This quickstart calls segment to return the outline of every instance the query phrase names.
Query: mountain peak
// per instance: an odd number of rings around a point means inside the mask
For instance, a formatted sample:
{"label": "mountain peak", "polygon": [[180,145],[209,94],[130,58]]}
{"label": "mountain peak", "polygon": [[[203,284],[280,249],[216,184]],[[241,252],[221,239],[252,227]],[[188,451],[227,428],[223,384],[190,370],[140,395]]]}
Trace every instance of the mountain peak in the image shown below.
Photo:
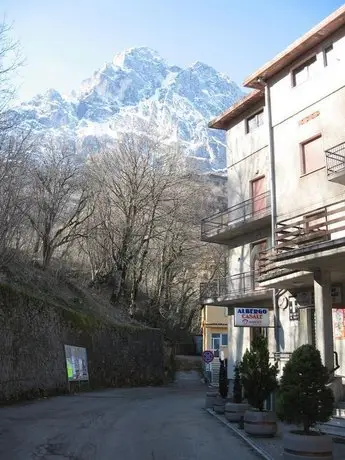
{"label": "mountain peak", "polygon": [[189,67],[192,69],[201,71],[206,70],[211,70],[215,73],[217,73],[217,71],[212,67],[200,61],[196,61]]}
{"label": "mountain peak", "polygon": [[113,59],[113,65],[123,68],[135,60],[144,60],[152,62],[152,61],[165,62],[164,60],[157,51],[150,48],[142,46],[143,47],[134,47],[126,49],[121,52],[116,54]]}
{"label": "mountain peak", "polygon": [[62,100],[62,96],[61,95],[58,91],[53,88],[49,88],[44,94],[44,96],[52,100]]}
{"label": "mountain peak", "polygon": [[63,134],[72,136],[81,147],[81,153],[87,153],[98,145],[98,139],[107,138],[116,138],[119,133],[133,131],[137,134],[144,133],[155,133],[162,137],[167,144],[178,145],[184,152],[190,164],[204,171],[224,169],[226,162],[224,134],[218,131],[209,131],[208,121],[223,111],[244,95],[239,87],[227,77],[201,61],[197,61],[189,67],[182,67],[168,64],[158,52],[148,47],[134,47],[125,50],[115,55],[112,61],[106,63],[85,80],[77,90],[67,97],[52,89],[17,108],[18,113],[26,124],[36,131],[47,130],[53,134]]}

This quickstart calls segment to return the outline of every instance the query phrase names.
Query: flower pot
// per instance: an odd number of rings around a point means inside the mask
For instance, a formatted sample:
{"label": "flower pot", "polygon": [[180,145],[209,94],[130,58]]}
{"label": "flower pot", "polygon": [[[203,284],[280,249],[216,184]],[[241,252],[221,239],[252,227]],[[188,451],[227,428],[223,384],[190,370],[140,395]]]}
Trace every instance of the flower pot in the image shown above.
{"label": "flower pot", "polygon": [[309,460],[313,459],[332,460],[332,439],[330,436],[311,431],[312,434],[308,435],[304,434],[304,432],[295,430],[297,431],[286,432],[283,438],[284,460]]}
{"label": "flower pot", "polygon": [[213,409],[213,407],[214,403],[217,398],[218,394],[217,392],[207,392],[206,395],[205,408],[208,409]]}
{"label": "flower pot", "polygon": [[213,409],[215,413],[220,414],[224,414],[226,400],[218,396],[215,400],[213,405]]}
{"label": "flower pot", "polygon": [[246,403],[235,403],[229,402],[225,404],[225,408],[224,413],[226,419],[230,422],[239,422],[243,416],[245,412],[245,411],[249,409],[249,405]]}
{"label": "flower pot", "polygon": [[272,437],[276,435],[277,429],[277,421],[275,412],[265,411],[251,410],[247,410],[244,415],[244,429],[246,433],[253,436],[264,437]]}
{"label": "flower pot", "polygon": [[218,414],[224,414],[225,406],[225,404],[231,402],[231,398],[227,398],[223,399],[218,393],[216,400],[215,398],[213,405],[213,410]]}

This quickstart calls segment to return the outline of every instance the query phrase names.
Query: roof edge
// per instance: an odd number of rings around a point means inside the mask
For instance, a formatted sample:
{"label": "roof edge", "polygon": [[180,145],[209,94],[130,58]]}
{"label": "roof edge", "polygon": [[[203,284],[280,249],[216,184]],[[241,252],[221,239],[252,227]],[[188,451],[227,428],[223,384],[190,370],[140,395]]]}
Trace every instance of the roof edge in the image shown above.
{"label": "roof edge", "polygon": [[254,104],[264,98],[264,90],[259,90],[255,89],[235,103],[231,107],[215,118],[208,123],[208,127],[214,129],[226,130],[231,120],[232,120],[240,115]]}
{"label": "roof edge", "polygon": [[246,78],[243,83],[243,87],[256,88],[260,87],[257,82],[258,78],[269,78],[273,76],[285,67],[315,46],[316,46],[345,24],[345,5],[343,5],[311,29],[301,37],[296,40],[290,45],[272,59]]}

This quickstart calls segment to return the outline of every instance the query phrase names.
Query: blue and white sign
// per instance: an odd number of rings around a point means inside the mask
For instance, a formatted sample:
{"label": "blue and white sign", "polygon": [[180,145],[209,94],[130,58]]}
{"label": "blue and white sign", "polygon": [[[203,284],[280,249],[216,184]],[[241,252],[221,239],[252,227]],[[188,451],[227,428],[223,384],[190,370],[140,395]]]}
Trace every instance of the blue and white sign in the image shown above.
{"label": "blue and white sign", "polygon": [[269,310],[265,308],[234,308],[234,327],[269,327]]}
{"label": "blue and white sign", "polygon": [[210,350],[205,350],[203,353],[203,359],[205,363],[211,363],[213,361],[214,357],[214,353]]}

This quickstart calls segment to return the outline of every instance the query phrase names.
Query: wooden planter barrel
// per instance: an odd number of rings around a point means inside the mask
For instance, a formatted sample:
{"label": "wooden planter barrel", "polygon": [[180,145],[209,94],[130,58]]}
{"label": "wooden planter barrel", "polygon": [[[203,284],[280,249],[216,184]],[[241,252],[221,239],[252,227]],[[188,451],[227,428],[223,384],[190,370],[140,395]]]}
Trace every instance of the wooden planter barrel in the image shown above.
{"label": "wooden planter barrel", "polygon": [[225,408],[224,413],[226,419],[230,422],[239,422],[243,416],[245,412],[245,411],[249,409],[249,404],[245,403],[235,403],[229,402],[225,404]]}
{"label": "wooden planter barrel", "polygon": [[208,409],[213,409],[213,407],[214,403],[217,398],[218,394],[217,392],[207,392],[206,395],[205,408]]}
{"label": "wooden planter barrel", "polygon": [[253,436],[264,437],[272,437],[276,435],[277,431],[277,424],[276,413],[268,411],[263,411],[247,410],[244,415],[244,429],[246,433]]}
{"label": "wooden planter barrel", "polygon": [[301,432],[295,432],[286,432],[283,438],[284,460],[310,460],[314,459],[329,460],[333,460],[332,449],[332,438],[327,435],[320,435],[314,431],[315,435],[306,435]]}

